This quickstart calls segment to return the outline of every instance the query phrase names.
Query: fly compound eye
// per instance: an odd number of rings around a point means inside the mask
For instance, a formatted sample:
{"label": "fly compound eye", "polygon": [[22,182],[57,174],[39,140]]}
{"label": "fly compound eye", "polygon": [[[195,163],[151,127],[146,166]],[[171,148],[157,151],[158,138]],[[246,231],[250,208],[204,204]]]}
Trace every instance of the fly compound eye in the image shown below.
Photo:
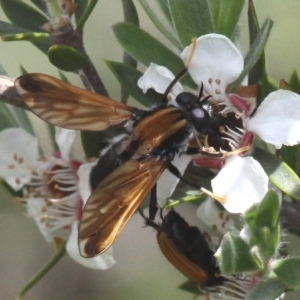
{"label": "fly compound eye", "polygon": [[194,127],[198,132],[199,133],[203,133],[207,130],[210,125],[211,121],[211,118],[209,114],[204,108],[200,107],[196,108],[191,111],[191,121]]}
{"label": "fly compound eye", "polygon": [[186,112],[189,112],[195,107],[197,98],[196,96],[188,92],[183,92],[179,94],[178,94],[176,98],[176,101],[180,108]]}

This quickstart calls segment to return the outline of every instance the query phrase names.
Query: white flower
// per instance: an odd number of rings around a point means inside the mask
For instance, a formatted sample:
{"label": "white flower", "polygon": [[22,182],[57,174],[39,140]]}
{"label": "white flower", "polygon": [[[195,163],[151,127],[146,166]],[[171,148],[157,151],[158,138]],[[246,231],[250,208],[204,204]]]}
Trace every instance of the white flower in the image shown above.
{"label": "white flower", "polygon": [[[216,101],[220,105],[226,105],[218,112],[219,116],[216,120],[215,128],[211,125],[207,134],[208,147],[213,147],[217,151],[234,151],[244,146],[248,146],[252,144],[253,133],[257,134],[265,141],[279,148],[283,145],[294,145],[300,142],[300,96],[289,91],[280,90],[272,93],[266,97],[253,116],[249,117],[255,106],[253,99],[244,99],[234,94],[227,94],[227,88],[241,74],[243,67],[243,57],[233,43],[227,37],[217,34],[210,34],[199,37],[192,45],[185,48],[181,56],[183,60],[188,66],[188,72],[199,87],[203,83],[204,95],[212,95],[212,101]],[[268,178],[261,166],[252,158],[234,157],[223,159],[225,166],[212,182],[213,193],[224,198],[222,203],[230,212],[241,213],[250,208],[253,204],[261,201],[266,193],[268,185]],[[163,67],[152,64],[138,82],[139,87],[145,92],[148,88],[152,88],[162,94],[175,77],[170,71]],[[172,101],[183,90],[180,84],[176,83],[170,94]],[[201,164],[211,159],[204,156],[194,159],[194,163]],[[215,163],[210,162],[213,167],[217,163],[220,167],[220,160],[214,159]],[[183,171],[187,164],[182,164]],[[240,118],[235,118],[237,112]],[[226,116],[220,114],[226,112]],[[221,132],[219,128],[225,128]]]}
{"label": "white flower", "polygon": [[55,138],[59,148],[59,152],[52,155],[46,155],[41,157],[38,153],[38,143],[37,139],[29,134],[24,130],[20,128],[9,128],[0,132],[0,176],[16,191],[22,189],[23,195],[19,201],[27,208],[27,212],[29,216],[33,217],[46,240],[50,242],[58,239],[67,241],[66,249],[71,258],[84,266],[96,269],[106,269],[112,266],[115,262],[112,256],[111,250],[105,254],[94,258],[84,259],[80,256],[77,243],[78,229],[78,220],[80,216],[83,205],[83,201],[78,188],[79,185],[84,191],[84,185],[89,186],[88,179],[78,184],[78,178],[77,171],[81,163],[71,159],[71,148],[76,132],[60,128],[56,130],[56,134]]}
{"label": "white flower", "polygon": [[226,197],[226,201],[223,205],[228,212],[235,213],[243,213],[250,208],[253,204],[258,203],[262,200],[268,190],[268,177],[259,163],[251,157],[241,157],[237,155],[226,159],[225,164],[216,177],[211,181],[213,193],[219,196],[223,195]]}
{"label": "white flower", "polygon": [[195,83],[200,87],[203,82],[205,94],[211,95],[213,99],[219,102],[223,102],[227,100],[226,90],[228,86],[238,78],[242,71],[244,66],[244,61],[242,55],[236,47],[226,36],[218,34],[208,34],[200,37],[196,40],[196,48],[193,44],[185,48],[181,55],[180,55],[184,62],[188,66],[188,71]]}
{"label": "white flower", "polygon": [[300,143],[300,97],[298,94],[285,90],[279,90],[269,94],[263,101],[257,110],[254,116],[247,120],[245,127],[247,131],[253,132],[260,136],[265,142],[272,144],[278,149],[285,145],[292,146]]}
{"label": "white flower", "polygon": [[[253,133],[257,134],[262,140],[273,145],[278,149],[285,145],[292,146],[300,143],[300,96],[292,92],[285,90],[278,90],[268,95],[261,104],[253,116],[244,118],[243,123],[244,128],[240,131],[242,133],[239,137],[236,133],[229,134],[232,144],[235,138],[235,147],[239,148],[246,138]],[[226,195],[226,201],[223,205],[229,211],[233,213],[243,213],[254,204],[260,202],[263,198],[268,189],[268,178],[261,166],[256,160],[250,157],[234,157],[226,159],[225,165],[216,177],[212,181],[213,192],[217,195]]]}

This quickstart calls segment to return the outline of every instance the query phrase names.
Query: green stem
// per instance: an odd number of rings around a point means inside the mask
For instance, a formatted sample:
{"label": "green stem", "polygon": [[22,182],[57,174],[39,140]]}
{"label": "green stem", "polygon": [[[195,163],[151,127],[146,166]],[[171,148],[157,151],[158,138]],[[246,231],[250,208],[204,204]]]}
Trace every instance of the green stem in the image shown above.
{"label": "green stem", "polygon": [[28,282],[21,291],[17,297],[17,300],[22,298],[32,287],[38,283],[38,281],[44,277],[60,260],[65,254],[66,252],[66,247],[65,249],[66,243],[64,243],[57,252],[45,266]]}
{"label": "green stem", "polygon": [[78,23],[76,29],[74,30],[78,32],[82,31],[84,25],[96,5],[98,1],[99,0],[91,0],[88,6],[84,12],[81,18]]}

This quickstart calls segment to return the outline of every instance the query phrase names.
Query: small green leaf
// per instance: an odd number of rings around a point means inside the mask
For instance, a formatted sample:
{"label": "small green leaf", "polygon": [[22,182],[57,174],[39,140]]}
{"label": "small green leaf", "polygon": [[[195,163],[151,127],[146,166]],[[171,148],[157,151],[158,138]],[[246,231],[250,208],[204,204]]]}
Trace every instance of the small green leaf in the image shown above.
{"label": "small green leaf", "polygon": [[143,92],[138,86],[137,83],[138,79],[144,74],[139,71],[131,66],[125,64],[112,61],[105,61],[108,66],[114,74],[120,83],[127,91],[131,96],[143,105],[147,107],[160,103],[162,99],[162,95],[158,94],[153,90],[149,90],[145,95]]}
{"label": "small green leaf", "polygon": [[169,4],[172,16],[173,21],[177,32],[183,46],[184,47],[190,45],[193,39],[205,34],[213,32],[213,28],[211,16],[209,6],[207,0],[169,0]]}
{"label": "small green leaf", "polygon": [[106,137],[104,132],[95,132],[85,131],[81,131],[81,140],[83,149],[87,158],[93,158],[98,156],[98,151],[99,153],[101,143],[106,140]]}
{"label": "small green leaf", "polygon": [[[124,21],[129,22],[138,26],[139,26],[139,20],[136,8],[132,0],[122,0],[124,19]],[[138,63],[136,60],[125,51],[124,50],[123,57],[123,63],[128,65],[134,68],[136,68]],[[129,96],[129,94],[125,88],[121,86],[121,102],[126,104]]]}
{"label": "small green leaf", "polygon": [[59,76],[59,78],[63,81],[67,83],[70,83],[69,79],[68,79],[64,73],[60,70],[58,70]]}
{"label": "small green leaf", "polygon": [[139,19],[137,11],[135,6],[132,0],[122,0],[123,9],[124,19],[127,22],[129,22],[138,26],[139,26]]}
{"label": "small green leaf", "polygon": [[165,16],[170,25],[173,25],[173,23],[171,14],[169,5],[168,1],[162,0],[156,0],[157,3],[161,10]]}
{"label": "small green leaf", "polygon": [[[261,82],[262,84],[260,85],[265,85],[265,83],[268,77],[266,69],[265,55],[264,51],[263,51],[260,57],[251,70],[248,76],[248,85],[258,84],[256,83]],[[256,13],[253,2],[254,1],[250,0],[248,6],[248,22],[250,42],[251,46],[255,41],[260,29]],[[256,103],[260,104],[267,94],[265,94],[265,86],[263,86],[260,90],[259,96]]]}
{"label": "small green leaf", "polygon": [[0,32],[1,36],[4,35],[10,35],[22,33],[30,33],[31,31],[22,27],[8,23],[9,22],[0,21]]}
{"label": "small green leaf", "polygon": [[258,228],[268,227],[268,228],[272,229],[277,226],[280,209],[280,203],[277,195],[274,191],[270,190],[269,190],[262,201],[258,207],[256,211],[255,222],[255,226]]}
{"label": "small green leaf", "polygon": [[48,130],[50,137],[51,143],[55,151],[59,151],[59,147],[56,142],[55,137],[55,126],[47,122],[46,121],[46,126]]}
{"label": "small green leaf", "polygon": [[291,87],[294,92],[300,94],[300,82],[299,77],[297,71],[298,70],[294,70],[291,75],[289,81],[289,83]]}
{"label": "small green leaf", "polygon": [[224,235],[224,236],[219,249],[217,258],[219,262],[222,273],[227,274],[233,274],[245,272],[258,270],[259,268],[256,262],[252,257],[249,245],[243,240],[239,237],[228,233]]}
{"label": "small green leaf", "polygon": [[90,64],[90,62],[89,58],[85,55],[81,53],[74,48],[69,46],[63,45],[54,45],[48,49],[48,57],[51,63],[58,68],[65,71],[76,71],[80,69],[85,67]]}
{"label": "small green leaf", "polygon": [[280,226],[276,226],[276,227],[271,230],[271,229],[267,227],[263,227],[255,230],[254,234],[251,240],[251,246],[254,242],[257,246],[257,251],[260,262],[263,264],[264,268],[266,268],[270,260],[274,256],[279,245],[279,237],[278,233],[280,232],[279,227]]}
{"label": "small green leaf", "polygon": [[77,32],[82,31],[85,23],[89,17],[96,5],[98,1],[99,0],[90,0],[89,3],[85,8],[84,12],[81,14],[80,19],[81,20],[78,20],[76,29],[75,29]]}
{"label": "small green leaf", "polygon": [[27,29],[31,31],[36,31],[40,30],[40,27],[49,21],[45,16],[38,11],[27,4],[20,0],[1,0],[1,5],[3,10],[7,17],[12,23],[16,25]]}
{"label": "small green leaf", "polygon": [[196,193],[194,194],[185,196],[180,199],[176,200],[171,199],[167,199],[167,202],[164,208],[165,209],[167,210],[172,208],[180,204],[185,203],[197,201],[199,201],[203,200],[207,198],[207,195],[204,193]]}
{"label": "small green leaf", "polygon": [[187,281],[183,283],[179,286],[178,285],[178,289],[192,294],[195,295],[199,295],[203,294],[196,283],[195,282]]}
{"label": "small green leaf", "polygon": [[300,259],[298,258],[283,258],[285,259],[278,260],[272,263],[272,267],[271,265],[273,271],[278,277],[280,279],[290,288],[296,290],[300,288]]}
{"label": "small green leaf", "polygon": [[267,175],[268,175],[273,184],[275,185],[284,192],[290,196],[295,199],[300,200],[300,179],[288,165],[280,160],[274,155],[264,150],[255,147],[253,150],[253,158],[259,161]]}
{"label": "small green leaf", "polygon": [[1,131],[7,128],[14,127],[18,127],[18,124],[16,120],[11,112],[8,108],[5,103],[0,102],[0,131]]}
{"label": "small green leaf", "polygon": [[238,21],[240,17],[242,9],[244,5],[245,0],[212,0],[212,8],[214,24],[215,32],[221,34],[225,35],[229,38],[232,38],[235,29]]}
{"label": "small green leaf", "polygon": [[[113,30],[119,42],[132,57],[146,66],[149,66],[151,62],[159,65],[164,66],[170,70],[175,74],[177,74],[185,68],[185,67],[181,58],[157,40],[144,31],[138,27],[132,24],[128,23],[118,23],[113,26]],[[182,83],[187,85],[191,87],[195,87],[195,85],[189,76],[185,76],[182,80]]]}
{"label": "small green leaf", "polygon": [[30,0],[32,3],[36,5],[39,9],[45,13],[47,13],[46,8],[46,4],[45,6],[44,0]]}
{"label": "small green leaf", "polygon": [[15,117],[19,127],[21,127],[26,130],[26,131],[32,135],[34,135],[34,133],[32,125],[25,110],[21,108],[14,106],[10,106],[10,109]]}
{"label": "small green leaf", "polygon": [[247,297],[247,300],[273,300],[278,298],[281,294],[285,292],[286,288],[286,287],[280,279],[273,273],[271,273],[264,277],[258,285],[251,290]]}
{"label": "small green leaf", "polygon": [[282,160],[288,164],[293,170],[296,174],[300,174],[300,158],[299,160],[300,154],[300,144],[297,145],[292,146],[285,146],[284,144],[280,150],[280,153]]}
{"label": "small green leaf", "polygon": [[[1,36],[8,35],[13,35],[21,33],[32,33],[31,31],[21,27],[5,22],[4,22],[0,20],[0,34]],[[46,54],[50,45],[50,39],[38,39],[40,40],[31,41],[34,45],[44,53]]]}
{"label": "small green leaf", "polygon": [[42,39],[45,39],[50,37],[50,34],[41,32],[32,32],[28,33],[22,33],[11,35],[4,35],[0,38],[4,41],[22,41],[20,40],[34,41]]}
{"label": "small green leaf", "polygon": [[246,57],[245,58],[244,69],[236,81],[231,85],[230,90],[233,91],[239,86],[245,77],[250,71],[254,66],[256,63],[260,58],[263,52],[273,25],[273,21],[269,19],[267,19],[264,23],[261,29],[257,35],[254,42],[253,43],[250,48]]}
{"label": "small green leaf", "polygon": [[56,253],[46,265],[29,281],[21,291],[19,294],[17,299],[21,299],[22,297],[26,295],[26,293],[40,281],[60,260],[62,258],[63,258],[66,252],[65,246],[65,242]]}
{"label": "small green leaf", "polygon": [[161,19],[160,16],[157,15],[156,11],[152,10],[148,0],[139,0],[140,5],[141,4],[148,16],[156,27],[178,50],[182,50],[183,48],[181,44],[178,40],[178,38],[174,36],[174,33],[169,31],[164,25],[164,24]]}
{"label": "small green leaf", "polygon": [[77,5],[75,12],[75,19],[77,25],[79,21],[82,17],[85,11],[86,10],[89,3],[89,1],[85,0],[74,0],[74,3],[78,4]]}

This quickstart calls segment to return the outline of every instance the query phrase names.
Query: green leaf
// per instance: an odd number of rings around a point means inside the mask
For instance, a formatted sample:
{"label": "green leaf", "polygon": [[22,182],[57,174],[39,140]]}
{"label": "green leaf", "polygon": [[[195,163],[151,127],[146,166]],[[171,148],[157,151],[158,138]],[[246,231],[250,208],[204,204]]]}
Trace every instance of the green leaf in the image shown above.
{"label": "green leaf", "polygon": [[279,149],[282,160],[288,164],[293,170],[296,174],[300,174],[300,158],[299,160],[300,154],[300,144],[293,146],[285,146],[284,144],[280,150]]}
{"label": "green leaf", "polygon": [[4,35],[10,35],[22,33],[30,33],[31,31],[22,27],[20,27],[16,25],[11,24],[3,21],[0,21],[0,32],[1,36]]}
{"label": "green leaf", "polygon": [[212,0],[212,8],[214,24],[215,32],[227,36],[228,38],[232,38],[235,29],[238,21],[240,17],[243,6],[245,1],[243,0]]}
{"label": "green leaf", "polygon": [[273,271],[278,277],[280,279],[290,288],[296,290],[300,288],[300,259],[298,258],[283,258],[285,259],[278,260],[274,262],[273,262],[271,266]]}
{"label": "green leaf", "polygon": [[44,0],[30,0],[33,4],[37,6],[39,9],[45,13],[47,13],[46,8],[46,4],[45,6]]}
{"label": "green leaf", "polygon": [[167,210],[172,208],[180,204],[185,203],[197,201],[199,201],[203,200],[207,198],[207,195],[204,193],[197,193],[190,195],[185,195],[187,196],[180,198],[182,199],[175,200],[171,199],[167,199],[167,202],[164,208],[165,209]]}
{"label": "green leaf", "polygon": [[82,18],[85,11],[86,10],[89,3],[89,1],[85,0],[74,0],[74,4],[75,2],[77,5],[75,12],[75,19],[77,25],[79,21]]}
{"label": "green leaf", "polygon": [[85,10],[82,14],[80,19],[77,24],[77,26],[75,30],[78,32],[78,31],[82,31],[85,23],[89,17],[96,5],[98,1],[99,0],[90,0],[88,5]]}
{"label": "green leaf", "polygon": [[122,0],[123,9],[124,19],[127,22],[129,22],[138,26],[139,26],[139,19],[137,11],[135,6],[132,0]]}
{"label": "green leaf", "polygon": [[251,240],[251,246],[254,242],[257,246],[257,257],[259,257],[259,261],[263,264],[264,268],[266,268],[270,260],[275,255],[279,245],[280,239],[279,233],[281,228],[277,225],[276,227],[271,230],[271,229],[267,227],[263,227],[255,230],[254,235]]}
{"label": "green leaf", "polygon": [[300,179],[288,165],[280,160],[274,155],[264,150],[255,147],[253,150],[253,158],[259,161],[267,175],[268,175],[273,184],[277,186],[280,189],[291,197],[295,199],[300,200]]}
{"label": "green leaf", "polygon": [[300,82],[298,74],[296,70],[294,70],[291,75],[290,80],[289,78],[289,83],[292,89],[295,93],[300,94]]}
{"label": "green leaf", "polygon": [[259,205],[249,213],[247,213],[246,219],[249,226],[252,232],[252,236],[250,244],[253,246],[255,245],[259,247],[257,247],[257,255],[266,267],[267,263],[268,265],[269,260],[275,253],[278,247],[279,242],[280,238],[280,228],[278,225],[278,221],[280,209],[280,203],[277,195],[274,191],[270,190]]}
{"label": "green leaf", "polygon": [[162,95],[158,94],[153,90],[149,90],[145,95],[143,92],[137,85],[137,80],[144,74],[136,69],[130,66],[125,64],[112,61],[105,61],[108,66],[114,74],[120,83],[127,91],[131,96],[143,105],[147,107],[151,106],[154,104],[159,104],[162,99]]}
{"label": "green leaf", "polygon": [[16,120],[9,109],[8,108],[6,104],[2,102],[0,102],[0,131],[1,131],[7,128],[14,127],[18,127],[18,122],[17,124]]}
{"label": "green leaf", "polygon": [[194,295],[199,295],[203,294],[196,283],[195,282],[187,281],[183,283],[179,286],[178,285],[178,289],[183,291],[188,292]]}
{"label": "green leaf", "polygon": [[161,20],[157,14],[157,12],[152,10],[149,4],[149,1],[145,0],[139,0],[140,3],[143,8],[153,23],[162,34],[179,50],[182,50],[183,48],[181,44],[178,40],[177,37],[175,37],[173,33],[172,33],[165,27],[163,22]]}
{"label": "green leaf", "polygon": [[31,123],[25,110],[21,108],[14,106],[10,106],[10,109],[15,117],[16,122],[17,122],[19,127],[21,127],[27,131],[29,133],[34,136],[34,131]]}
{"label": "green leaf", "polygon": [[280,209],[280,203],[277,195],[275,191],[269,190],[262,201],[258,207],[256,211],[255,224],[257,228],[261,228],[266,227],[272,229],[277,226]]}
{"label": "green leaf", "polygon": [[[122,0],[124,19],[125,21],[136,25],[139,26],[139,20],[136,8],[132,0]],[[125,51],[124,50],[123,57],[123,63],[128,65],[134,68],[136,68],[138,63],[136,60]],[[125,88],[121,86],[121,102],[126,104],[129,96],[129,94]]]}
{"label": "green leaf", "polygon": [[255,40],[251,46],[246,57],[245,58],[244,69],[238,78],[231,86],[230,91],[234,91],[241,83],[245,77],[250,71],[254,66],[256,63],[260,58],[263,52],[273,25],[273,21],[269,19],[267,19],[264,23],[261,29],[257,35]]}
{"label": "green leaf", "polygon": [[[256,63],[250,71],[248,78],[248,85],[256,84],[261,81],[259,95],[257,98],[257,104],[259,105],[263,100],[272,90],[268,76],[266,68],[266,64],[265,55],[264,50]],[[252,0],[249,0],[248,11],[248,25],[249,29],[250,45],[254,43],[260,29],[259,24],[255,10],[254,5]]]}
{"label": "green leaf", "polygon": [[85,55],[81,53],[74,48],[70,46],[62,45],[54,45],[48,49],[48,57],[51,63],[58,68],[65,71],[76,71],[80,69],[85,67],[90,64],[90,62],[89,58]]}
{"label": "green leaf", "polygon": [[12,35],[5,35],[0,38],[4,41],[20,41],[24,40],[31,41],[37,41],[37,40],[50,38],[50,34],[42,32],[32,32],[28,33],[20,33]]}
{"label": "green leaf", "polygon": [[233,274],[245,272],[258,270],[259,268],[256,262],[252,257],[249,245],[245,243],[246,242],[239,237],[228,233],[224,235],[224,236],[220,246],[219,250],[222,250],[218,254],[217,258],[219,262],[222,273],[227,274]]}
{"label": "green leaf", "polygon": [[[113,30],[119,42],[132,57],[146,66],[149,66],[151,62],[166,67],[170,70],[175,74],[177,74],[185,68],[183,62],[179,56],[174,53],[156,39],[151,36],[147,33],[138,27],[132,24],[128,23],[118,23],[113,26]],[[182,79],[182,83],[190,86],[191,87],[195,87],[195,85],[189,76]]]}
{"label": "green leaf", "polygon": [[87,158],[93,158],[98,156],[98,151],[99,153],[101,143],[106,140],[106,137],[104,132],[95,132],[85,131],[81,131],[81,140],[83,149],[85,154]]}
{"label": "green leaf", "polygon": [[38,11],[27,4],[20,0],[1,0],[1,5],[3,10],[7,17],[13,24],[27,29],[31,31],[40,31],[41,29],[40,27],[49,21],[45,16]]}
{"label": "green leaf", "polygon": [[169,3],[173,21],[177,32],[183,46],[187,46],[191,44],[193,38],[206,34],[213,32],[213,28],[211,16],[209,6],[207,0],[169,0]]}
{"label": "green leaf", "polygon": [[63,258],[66,252],[65,246],[65,242],[56,253],[46,265],[29,281],[21,291],[19,294],[17,299],[21,299],[24,295],[25,296],[28,291],[33,287],[59,262],[61,258]]}
{"label": "green leaf", "polygon": [[58,70],[59,76],[59,78],[63,81],[67,83],[70,83],[69,79],[68,79],[64,73],[60,70]]}
{"label": "green leaf", "polygon": [[171,14],[169,5],[168,1],[164,0],[156,0],[157,3],[167,20],[170,25],[173,25],[172,15]]}
{"label": "green leaf", "polygon": [[247,297],[247,300],[273,300],[277,298],[283,293],[285,292],[286,288],[286,287],[280,279],[276,277],[275,273],[271,273],[264,277],[258,285],[251,290]]}
{"label": "green leaf", "polygon": [[51,142],[52,145],[55,151],[59,151],[59,147],[56,142],[55,137],[55,126],[54,126],[51,124],[47,122],[46,121],[46,126],[48,130],[50,136]]}
{"label": "green leaf", "polygon": [[[12,35],[22,33],[32,33],[31,31],[26,29],[6,22],[0,21],[0,35]],[[50,40],[48,39],[40,39],[38,40],[31,40],[30,42],[33,44],[44,53],[46,54],[50,45]]]}

